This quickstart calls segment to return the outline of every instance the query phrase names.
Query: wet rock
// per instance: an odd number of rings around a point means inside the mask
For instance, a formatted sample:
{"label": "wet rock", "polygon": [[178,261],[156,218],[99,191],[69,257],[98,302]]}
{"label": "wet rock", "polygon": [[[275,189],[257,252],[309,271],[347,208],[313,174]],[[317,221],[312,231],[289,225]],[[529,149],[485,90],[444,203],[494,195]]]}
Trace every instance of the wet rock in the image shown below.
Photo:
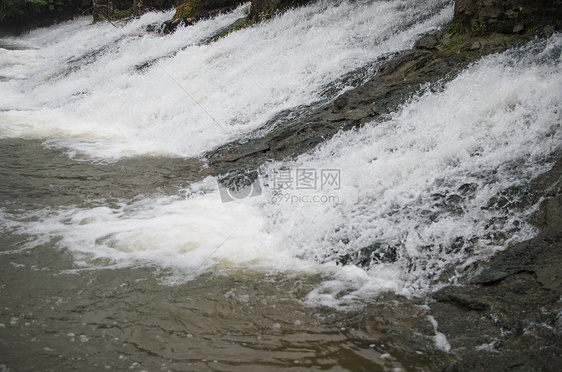
{"label": "wet rock", "polygon": [[252,141],[248,143],[238,147],[231,153],[230,153],[228,157],[223,158],[223,161],[230,162],[234,162],[242,158],[250,156],[250,155],[264,153],[270,150],[270,145],[265,141]]}
{"label": "wet rock", "polygon": [[373,115],[373,111],[369,109],[365,108],[358,108],[356,109],[350,110],[345,113],[344,116],[345,119],[354,121],[363,119]]}
{"label": "wet rock", "polygon": [[[473,268],[473,272],[466,275],[460,286],[447,286],[432,295],[434,302],[430,304],[431,313],[439,323],[439,328],[446,336],[457,359],[449,361],[445,371],[477,371],[500,370],[529,371],[554,371],[562,360],[562,320],[560,316],[562,309],[562,223],[543,223],[544,231],[535,238],[509,248],[486,262],[480,262]],[[559,164],[532,183],[537,195],[544,195],[562,180]],[[561,214],[559,194],[549,197],[535,219],[544,221],[560,221]]]}
{"label": "wet rock", "polygon": [[312,2],[311,0],[253,0],[251,6],[249,18],[254,22],[261,21],[270,17],[276,13],[283,11],[290,8],[300,6]]}
{"label": "wet rock", "polygon": [[[528,187],[507,189],[504,194],[489,202],[488,207],[506,212],[542,201],[541,206],[531,220],[542,232],[537,238],[510,247],[489,260],[473,264],[456,285],[446,286],[422,301],[428,301],[431,316],[436,319],[438,331],[444,334],[451,346],[449,354],[435,353],[439,370],[456,371],[485,371],[496,370],[525,371],[554,371],[562,362],[562,266],[562,159],[559,154],[548,162],[558,160],[552,170],[532,181]],[[422,37],[413,49],[379,63],[376,67],[377,73],[367,81],[344,93],[326,105],[305,110],[306,114],[293,118],[281,115],[264,126],[263,135],[243,144],[235,141],[207,154],[212,173],[219,174],[247,169],[256,169],[266,161],[290,158],[311,150],[338,132],[385,120],[407,100],[424,89],[439,89],[470,64],[487,54],[502,52],[513,46],[526,43],[541,32],[527,32],[532,28],[554,32],[560,25],[549,16],[534,25],[536,5],[523,6],[524,18],[518,7],[505,8],[501,5],[517,1],[484,0],[480,2],[457,0],[455,19],[457,26]],[[339,264],[371,265],[372,261],[389,262],[394,260],[392,248],[374,245],[341,255]],[[450,204],[452,214],[459,199],[470,197],[478,185],[466,184],[454,193],[436,196],[435,202]],[[385,330],[394,340],[398,339],[395,328],[409,323],[403,319],[394,320]],[[457,249],[469,249],[476,243],[460,238]],[[373,332],[366,325],[363,338],[372,342]],[[410,328],[415,330],[430,323],[419,321]],[[490,7],[484,13],[478,4]],[[549,3],[546,10],[559,1]],[[404,344],[412,343],[406,336]],[[535,26],[544,21],[545,26]]]}
{"label": "wet rock", "polygon": [[430,50],[437,50],[440,42],[439,38],[434,34],[430,34],[423,37],[416,43],[415,47],[418,49],[423,50],[423,49]]}
{"label": "wet rock", "polygon": [[[492,370],[543,371],[556,370],[552,367],[559,365],[562,348],[559,315],[561,308],[559,300],[561,292],[559,287],[555,290],[545,287],[533,272],[519,271],[491,284],[478,286],[446,287],[434,295],[435,302],[430,305],[431,313],[439,323],[439,330],[445,334],[457,359],[448,362],[447,371],[487,371]],[[561,242],[557,241],[557,250],[561,249]],[[559,254],[556,259],[561,260]]]}
{"label": "wet rock", "polygon": [[341,112],[342,109],[348,106],[349,106],[349,100],[347,96],[346,95],[342,95],[337,98],[334,102],[331,108],[331,112],[336,113]]}
{"label": "wet rock", "polygon": [[542,32],[544,35],[550,37],[555,31],[555,27],[552,25],[547,25],[543,28]]}
{"label": "wet rock", "polygon": [[234,9],[245,2],[244,0],[186,0],[176,7],[176,11],[171,21],[167,22],[164,27],[164,32],[170,33],[174,31],[179,24],[190,25],[202,19],[210,18],[219,14],[230,11]]}
{"label": "wet rock", "polygon": [[455,5],[455,11],[454,22],[459,32],[469,32],[481,34],[493,33],[518,34],[529,31],[544,36],[543,27],[550,25],[553,29],[560,30],[562,26],[562,1],[558,0],[464,0],[456,0]]}
{"label": "wet rock", "polygon": [[472,279],[472,283],[487,285],[493,284],[502,280],[511,275],[525,271],[525,266],[536,256],[539,246],[530,242],[524,242],[511,248],[485,268]]}
{"label": "wet rock", "polygon": [[398,257],[398,246],[383,244],[377,242],[362,248],[352,253],[349,253],[341,256],[337,259],[337,263],[341,265],[346,265],[353,264],[362,267],[370,267],[374,262],[381,263],[386,263],[395,262]]}
{"label": "wet rock", "polygon": [[443,303],[450,303],[460,308],[467,310],[473,310],[480,311],[488,309],[491,307],[489,302],[483,300],[475,290],[471,288],[451,286],[442,289],[434,294],[433,297],[436,301]]}
{"label": "wet rock", "polygon": [[477,42],[472,43],[470,47],[470,50],[474,51],[479,49],[483,46],[482,45],[479,41],[475,41]]}
{"label": "wet rock", "polygon": [[547,230],[552,229],[556,229],[556,227],[562,225],[561,217],[562,203],[562,194],[558,194],[554,196],[543,201],[533,219],[536,224]]}
{"label": "wet rock", "polygon": [[523,22],[519,22],[521,23],[516,24],[513,29],[512,32],[515,33],[515,34],[524,32],[525,27]]}

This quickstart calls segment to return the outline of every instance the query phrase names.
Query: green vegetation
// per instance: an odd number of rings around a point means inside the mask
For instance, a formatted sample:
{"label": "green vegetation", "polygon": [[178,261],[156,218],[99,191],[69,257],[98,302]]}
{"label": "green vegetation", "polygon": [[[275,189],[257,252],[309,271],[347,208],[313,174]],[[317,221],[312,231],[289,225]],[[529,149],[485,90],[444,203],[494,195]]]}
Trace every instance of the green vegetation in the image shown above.
{"label": "green vegetation", "polygon": [[114,11],[113,18],[117,20],[121,20],[129,18],[134,16],[134,12],[133,9],[126,9],[122,10],[116,10]]}
{"label": "green vegetation", "polygon": [[193,1],[188,1],[176,7],[176,12],[174,16],[174,20],[178,20],[188,18],[194,17],[196,14],[197,10],[199,10],[202,6],[202,2],[200,1],[195,0]]}
{"label": "green vegetation", "polygon": [[71,13],[78,14],[80,10],[76,0],[2,0],[0,3],[0,22],[7,23],[33,23],[40,19],[56,19],[63,15],[66,15]]}
{"label": "green vegetation", "polygon": [[457,26],[455,22],[452,22],[449,27],[448,30],[448,32],[452,35],[457,35],[458,33]]}
{"label": "green vegetation", "polygon": [[0,21],[6,18],[16,18],[23,15],[27,13],[35,13],[48,4],[46,0],[4,0],[0,5]]}
{"label": "green vegetation", "polygon": [[487,24],[482,15],[486,6],[485,2],[484,0],[480,0],[477,2],[478,12],[479,16],[478,19],[474,19],[472,24],[471,31],[472,35],[484,35],[487,31]]}
{"label": "green vegetation", "polygon": [[280,11],[273,11],[270,13],[260,13],[257,20],[252,20],[249,16],[249,6],[244,12],[245,16],[246,14],[246,18],[237,22],[234,27],[230,28],[215,36],[211,41],[215,41],[221,38],[226,36],[231,33],[247,28],[268,20],[277,15],[281,13]]}
{"label": "green vegetation", "polygon": [[47,0],[48,9],[51,11],[53,11],[57,10],[61,11],[67,6],[69,2],[68,1],[60,0]]}
{"label": "green vegetation", "polygon": [[465,43],[466,41],[461,33],[458,32],[458,30],[457,26],[455,22],[452,22],[448,28],[448,32],[451,36],[448,43],[448,46],[452,49],[456,48],[461,45]]}
{"label": "green vegetation", "polygon": [[281,14],[284,10],[280,9],[272,8],[258,14],[257,17],[256,23],[262,22],[268,20],[277,16]]}
{"label": "green vegetation", "polygon": [[484,35],[487,31],[487,25],[485,21],[480,19],[474,21],[472,26],[471,31],[473,35]]}

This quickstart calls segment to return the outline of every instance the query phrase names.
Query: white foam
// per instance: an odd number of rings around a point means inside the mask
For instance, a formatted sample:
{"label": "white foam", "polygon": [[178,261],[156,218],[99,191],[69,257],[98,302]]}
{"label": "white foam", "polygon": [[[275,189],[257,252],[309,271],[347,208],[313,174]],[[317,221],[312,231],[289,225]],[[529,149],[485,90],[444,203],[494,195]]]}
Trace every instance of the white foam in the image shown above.
{"label": "white foam", "polygon": [[87,209],[71,208],[34,212],[39,222],[10,223],[11,233],[29,234],[42,237],[29,243],[30,248],[55,239],[56,245],[73,253],[77,259],[77,264],[85,268],[109,268],[145,265],[173,269],[179,279],[183,280],[195,277],[210,270],[240,270],[245,267],[268,271],[314,270],[315,263],[299,262],[279,248],[281,244],[268,231],[260,214],[251,203],[222,203],[219,194],[215,192],[186,199],[178,197],[161,197],[149,198],[130,204],[124,203],[117,208],[99,207]]}
{"label": "white foam", "polygon": [[450,352],[451,348],[451,346],[446,337],[443,333],[438,331],[438,323],[436,319],[432,316],[430,315],[427,317],[434,329],[435,334],[434,339],[435,346],[439,349],[445,352]]}
{"label": "white foam", "polygon": [[[45,209],[23,218],[2,213],[2,232],[30,234],[35,238],[27,247],[37,246],[50,241],[73,253],[83,268],[118,267],[146,265],[173,269],[185,277],[211,271],[236,270],[324,272],[327,280],[307,296],[306,302],[347,309],[385,289],[409,296],[426,292],[444,270],[532,236],[536,231],[523,221],[533,206],[520,211],[486,207],[509,187],[521,187],[550,166],[542,161],[562,144],[560,125],[562,112],[562,36],[554,35],[548,42],[487,58],[471,67],[439,92],[426,92],[381,123],[371,123],[360,130],[340,134],[322,147],[291,162],[268,164],[262,172],[269,175],[280,169],[341,170],[341,187],[327,186],[322,195],[337,196],[338,200],[310,202],[319,193],[317,189],[286,190],[289,202],[273,201],[273,190],[264,186],[264,196],[224,204],[208,179],[192,187],[191,198],[155,196],[134,202],[125,202],[119,207]],[[394,2],[317,5],[292,11],[267,23],[231,35],[211,45],[194,45],[214,30],[209,21],[176,32],[189,47],[144,74],[122,72],[144,60],[142,51],[157,48],[172,52],[181,44],[174,36],[162,38],[151,35],[121,39],[99,58],[51,84],[56,87],[66,86],[66,92],[58,96],[41,79],[43,69],[33,70],[36,80],[2,82],[2,92],[30,87],[32,91],[8,101],[23,110],[0,112],[0,129],[3,136],[22,137],[44,136],[86,153],[108,159],[137,154],[195,154],[262,124],[274,112],[315,100],[321,87],[378,55],[410,45],[421,27],[431,28],[450,11],[450,7],[423,26],[407,26],[410,13],[421,12],[418,2]],[[83,20],[61,26],[52,40],[41,32],[28,36],[28,41],[65,51],[65,33],[72,29],[75,41],[95,39],[92,29],[107,39],[99,44],[104,46],[117,35],[102,25],[88,26]],[[336,266],[337,261],[365,247],[378,245],[382,252],[395,249],[388,261],[368,263],[365,268]],[[194,96],[221,123],[228,123],[226,134],[166,76],[168,72]],[[42,58],[63,59],[64,54],[49,58],[47,48],[31,52]],[[84,97],[66,100],[73,89],[88,90]],[[152,20],[141,18],[140,23],[124,26],[129,33]],[[229,14],[217,20],[226,24],[237,17]],[[387,27],[379,30],[371,20],[378,19]],[[110,80],[102,74],[105,62],[108,66]],[[59,71],[48,63],[51,72]]]}
{"label": "white foam", "polygon": [[[230,140],[243,136],[262,125],[279,112],[320,100],[323,89],[349,71],[368,65],[382,56],[410,47],[421,33],[434,29],[451,18],[452,6],[448,0],[441,0],[427,4],[414,1],[395,0],[390,2],[362,2],[320,3],[292,11],[262,24],[239,31],[206,46],[200,43],[242,16],[245,8],[177,30],[173,35],[161,36],[142,32],[142,27],[171,18],[171,13],[148,14],[119,28],[103,23],[92,25],[84,19],[31,33],[23,39],[39,49],[31,51],[9,51],[11,58],[27,61],[8,63],[0,69],[0,74],[27,78],[0,83],[0,110],[12,110],[0,113],[0,137],[53,138],[60,144],[91,156],[108,159],[145,154],[196,156]],[[141,73],[135,67],[155,62]]]}
{"label": "white foam", "polygon": [[380,279],[376,279],[360,268],[352,265],[342,267],[329,263],[322,266],[323,272],[326,276],[326,279],[306,296],[305,303],[312,306],[325,306],[340,310],[348,310],[355,309],[364,305],[366,299],[374,298],[381,292],[393,291],[400,294],[401,289],[397,286],[395,281]]}
{"label": "white foam", "polygon": [[[545,45],[538,44],[520,51],[487,57],[446,86],[443,92],[428,92],[406,105],[386,122],[371,124],[360,130],[342,133],[311,154],[304,155],[294,162],[274,163],[267,166],[263,172],[269,175],[280,169],[314,169],[337,169],[341,171],[341,189],[324,191],[336,195],[340,201],[333,203],[264,203],[263,210],[272,226],[283,226],[274,231],[290,243],[294,256],[320,262],[335,262],[366,247],[372,247],[365,253],[396,251],[384,261],[369,263],[371,256],[367,257],[367,271],[378,283],[394,282],[397,292],[409,295],[424,293],[447,267],[506,247],[509,243],[531,238],[536,231],[524,221],[533,206],[520,211],[486,207],[509,188],[525,187],[528,181],[550,167],[540,162],[562,145],[560,125],[562,118],[562,65],[560,60],[561,36],[557,34]],[[302,190],[285,190],[290,195],[302,194]],[[516,201],[519,196],[507,193],[506,197]]]}

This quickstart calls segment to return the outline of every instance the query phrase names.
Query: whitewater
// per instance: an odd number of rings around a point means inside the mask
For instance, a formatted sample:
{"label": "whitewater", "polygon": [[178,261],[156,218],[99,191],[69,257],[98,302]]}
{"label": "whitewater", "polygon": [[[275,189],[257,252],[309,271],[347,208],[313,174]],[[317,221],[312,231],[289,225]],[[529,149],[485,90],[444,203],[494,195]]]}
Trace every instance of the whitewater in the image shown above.
{"label": "whitewater", "polygon": [[146,154],[178,156],[199,156],[205,151],[257,129],[276,113],[323,99],[322,91],[347,72],[364,66],[380,57],[411,47],[422,33],[436,29],[452,16],[452,4],[444,1],[421,4],[400,1],[353,4],[345,2],[333,7],[329,2],[290,12],[265,24],[241,30],[209,44],[203,42],[243,16],[247,5],[230,14],[177,30],[173,35],[143,34],[143,28],[169,19],[173,13],[149,14],[118,28],[106,23],[90,24],[90,19],[83,19],[51,28],[47,31],[34,31],[17,41],[35,48],[31,50],[4,52],[3,76],[13,79],[4,84],[2,103],[2,121],[11,124],[9,129],[3,128],[0,135],[18,137],[52,137],[59,144],[96,158],[107,159]]}
{"label": "whitewater", "polygon": [[[274,198],[275,190],[265,187],[263,195],[234,203],[221,203],[214,177],[195,183],[173,195],[151,195],[137,201],[122,200],[117,207],[50,207],[31,212],[37,220],[21,224],[5,213],[3,226],[9,231],[37,236],[26,248],[57,238],[56,245],[77,255],[77,265],[88,267],[105,258],[115,266],[154,265],[177,268],[173,282],[206,272],[216,265],[261,270],[324,270],[344,279],[343,289],[329,282],[334,293],[323,294],[318,300],[327,304],[345,289],[356,295],[390,289],[405,295],[420,294],[451,264],[465,264],[534,235],[535,230],[523,220],[534,208],[515,214],[484,206],[507,190],[525,183],[548,168],[545,159],[560,146],[559,116],[560,95],[559,36],[545,43],[485,58],[439,91],[422,92],[384,122],[338,135],[315,151],[289,163],[268,163],[261,171],[266,180],[281,169],[337,170],[342,185],[336,190],[285,190],[285,200]],[[169,13],[150,14],[117,28],[105,23],[91,25],[87,18],[32,32],[17,41],[31,49],[3,51],[1,133],[3,138],[40,138],[46,146],[62,147],[76,161],[105,162],[132,156],[198,156],[232,139],[248,136],[278,112],[325,99],[323,89],[346,73],[413,45],[419,35],[436,29],[452,16],[450,2],[433,2],[431,6],[399,1],[330,5],[326,2],[292,12],[208,44],[201,42],[243,15],[244,6],[233,13],[180,29],[170,36],[142,32],[144,27],[167,20]],[[340,267],[341,258],[367,247],[375,247],[380,259],[361,267]],[[337,203],[320,198],[315,202],[303,203],[303,192],[313,200],[314,194],[333,195]],[[152,60],[150,67],[135,68]]]}

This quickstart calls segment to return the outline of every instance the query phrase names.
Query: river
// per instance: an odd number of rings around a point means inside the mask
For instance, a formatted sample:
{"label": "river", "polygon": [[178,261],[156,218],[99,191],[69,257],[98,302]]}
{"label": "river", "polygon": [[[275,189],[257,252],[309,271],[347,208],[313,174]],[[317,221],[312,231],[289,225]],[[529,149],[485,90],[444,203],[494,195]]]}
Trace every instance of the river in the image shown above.
{"label": "river", "polygon": [[452,1],[321,1],[209,42],[212,37],[247,13],[248,4],[232,12],[162,35],[152,28],[171,18],[172,12],[150,13],[125,24],[95,23],[86,17],[0,41],[0,371],[71,370],[220,371],[304,370],[365,371],[435,370],[441,366],[450,347],[421,296],[455,280],[470,264],[538,233],[527,221],[537,206],[528,202],[529,181],[548,170],[562,142],[562,37],[558,35],[480,60],[447,84],[428,87],[383,121],[335,136],[314,151],[292,160],[267,162],[249,194],[233,194],[217,185],[204,154],[233,140],[243,141],[269,129],[262,127],[277,115],[329,102],[376,73],[379,62],[411,47],[423,34],[439,29],[452,18]]}

